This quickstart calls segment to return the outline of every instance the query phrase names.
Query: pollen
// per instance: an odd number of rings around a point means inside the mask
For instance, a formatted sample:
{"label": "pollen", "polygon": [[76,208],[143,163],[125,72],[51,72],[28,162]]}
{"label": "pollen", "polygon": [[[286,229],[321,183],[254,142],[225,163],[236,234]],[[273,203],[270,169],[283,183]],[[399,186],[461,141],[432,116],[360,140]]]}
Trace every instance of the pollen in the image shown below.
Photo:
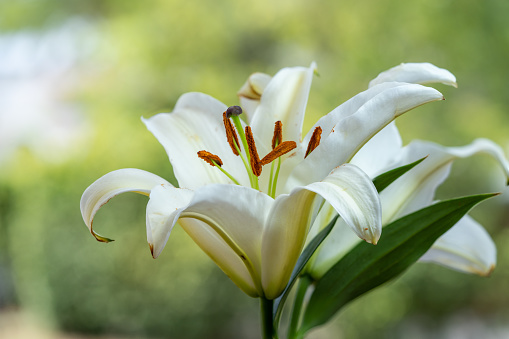
{"label": "pollen", "polygon": [[239,152],[237,150],[237,146],[240,150],[239,144],[240,145],[238,137],[236,132],[231,121],[228,117],[227,111],[226,110],[223,114],[223,121],[226,132],[226,134],[227,140],[232,150],[235,155],[239,156]]}
{"label": "pollen", "polygon": [[245,129],[246,139],[248,146],[250,157],[250,164],[254,175],[259,176],[260,176],[262,171],[262,167],[256,147],[253,135],[250,126],[246,126]]}
{"label": "pollen", "polygon": [[278,121],[275,123],[274,134],[272,141],[272,149],[275,149],[277,145],[281,143],[282,141],[282,122],[280,121]]}
{"label": "pollen", "polygon": [[199,158],[205,161],[211,165],[212,166],[217,166],[221,167],[223,164],[222,160],[216,155],[204,150],[197,152]]}
{"label": "pollen", "polygon": [[320,126],[316,127],[312,135],[307,148],[304,159],[305,158],[320,144],[322,130]]}
{"label": "pollen", "polygon": [[276,147],[261,160],[261,165],[265,165],[270,163],[281,156],[289,152],[297,147],[296,142],[294,141],[284,141]]}

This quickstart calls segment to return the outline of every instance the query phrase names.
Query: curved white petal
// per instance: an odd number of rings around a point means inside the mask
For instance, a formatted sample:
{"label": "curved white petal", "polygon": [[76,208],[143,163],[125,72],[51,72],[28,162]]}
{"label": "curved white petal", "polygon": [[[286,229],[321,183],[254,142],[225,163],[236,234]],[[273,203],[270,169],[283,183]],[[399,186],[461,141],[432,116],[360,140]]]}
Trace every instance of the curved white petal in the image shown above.
{"label": "curved white petal", "polygon": [[105,238],[94,232],[92,226],[94,217],[98,210],[112,198],[122,193],[129,192],[134,192],[148,196],[153,187],[162,184],[171,185],[164,179],[152,173],[137,169],[121,169],[106,174],[98,179],[85,190],[81,198],[80,205],[82,216],[85,223],[91,232],[97,240],[105,242],[111,241],[111,239]]}
{"label": "curved white petal", "polygon": [[273,77],[264,90],[260,103],[255,112],[251,122],[252,131],[257,137],[257,142],[262,143],[265,149],[270,150],[273,135],[274,125],[276,121],[281,121],[283,126],[283,140],[299,142],[301,140],[302,126],[313,74],[316,67],[314,62],[309,68],[301,67],[285,68],[281,70]]}
{"label": "curved white petal", "polygon": [[296,188],[289,194],[283,194],[277,197],[271,212],[268,218],[262,245],[262,282],[265,294],[269,298],[276,298],[284,288],[303,247],[309,230],[316,217],[323,200],[316,199],[316,195],[326,200],[354,231],[358,236],[367,241],[376,244],[380,236],[381,230],[381,207],[377,192],[370,178],[355,165],[346,164],[335,169],[323,181]]}
{"label": "curved white petal", "polygon": [[385,83],[375,86],[356,95],[340,105],[326,115],[320,118],[309,131],[303,140],[303,144],[307,147],[308,144],[313,132],[316,127],[320,126],[323,129],[322,138],[327,138],[336,124],[345,118],[350,116],[357,112],[359,109],[369,101],[383,92],[393,88],[408,85],[407,83],[395,82],[391,82],[389,83]]}
{"label": "curved white petal", "polygon": [[160,255],[166,243],[175,224],[183,209],[187,207],[195,193],[191,190],[180,188],[176,188],[170,185],[160,185],[155,187],[150,194],[150,199],[147,205],[146,216],[147,234],[147,238],[153,257],[156,258]]}
{"label": "curved white petal", "polygon": [[369,87],[371,87],[382,83],[395,81],[420,84],[441,83],[452,86],[457,87],[456,78],[452,73],[445,69],[439,68],[430,63],[403,63],[381,73],[374,79],[370,82]]}
{"label": "curved white petal", "polygon": [[350,164],[344,164],[331,172],[323,181],[310,184],[303,188],[315,192],[324,198],[338,213],[342,218],[352,229],[356,233],[358,237],[370,243],[376,244],[380,237],[382,228],[381,219],[381,215],[382,211],[378,193],[370,178],[358,167]]}
{"label": "curved white petal", "polygon": [[[160,254],[174,225],[178,221],[183,228],[197,244],[243,291],[252,296],[260,296],[263,292],[259,286],[261,265],[261,241],[265,219],[270,210],[273,199],[258,191],[246,187],[231,185],[213,184],[199,188],[190,199],[187,193],[179,193],[177,188],[157,186],[151,194],[151,200],[147,208],[147,220],[154,235],[154,253],[155,258]],[[185,199],[179,197],[175,199],[175,194],[185,195],[189,200],[187,204]]]}
{"label": "curved white petal", "polygon": [[496,265],[496,248],[494,242],[484,228],[473,219],[467,215],[436,241],[432,247],[424,256],[419,259],[423,262],[433,262],[459,271],[486,276],[490,274]]}
{"label": "curved white petal", "polygon": [[228,108],[223,104],[210,96],[200,93],[186,93],[179,98],[172,113],[160,113],[148,119],[141,119],[147,127],[164,147],[168,155],[180,187],[193,189],[211,183],[232,183],[229,179],[220,171],[196,156],[198,151],[205,150],[219,156],[224,163],[223,168],[236,178],[240,183],[249,185],[249,180],[244,167],[240,158],[234,155],[227,141],[221,114]]}
{"label": "curved white petal", "polygon": [[[355,112],[338,121],[330,133],[311,154],[295,167],[289,179],[287,184],[292,185],[292,181],[301,182],[311,182],[321,180],[333,168],[349,161],[362,146],[379,131],[400,115],[416,107],[429,102],[443,99],[441,93],[432,88],[414,84],[403,84],[403,85],[387,88],[367,101]],[[388,85],[382,84],[383,88]]]}
{"label": "curved white petal", "polygon": [[425,207],[433,202],[435,190],[448,176],[451,164],[454,159],[469,157],[478,153],[485,153],[495,158],[503,170],[507,178],[509,178],[509,164],[499,146],[487,139],[477,139],[471,144],[460,147],[445,147],[430,142],[420,141],[414,141],[404,148],[399,159],[394,165],[398,166],[407,164],[427,156],[425,160],[397,180],[383,191],[380,195],[383,208],[383,220],[384,224]]}
{"label": "curved white petal", "polygon": [[237,94],[239,97],[240,103],[244,113],[246,114],[248,122],[251,122],[253,116],[256,109],[259,105],[261,97],[266,87],[272,78],[269,74],[261,73],[257,72],[250,75],[246,81]]}

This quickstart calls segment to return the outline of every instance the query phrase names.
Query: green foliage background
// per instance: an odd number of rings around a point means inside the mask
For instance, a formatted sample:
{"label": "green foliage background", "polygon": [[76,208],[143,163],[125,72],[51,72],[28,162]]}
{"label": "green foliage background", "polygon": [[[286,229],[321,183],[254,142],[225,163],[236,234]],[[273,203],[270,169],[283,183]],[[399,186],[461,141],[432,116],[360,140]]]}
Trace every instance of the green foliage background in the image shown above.
{"label": "green foliage background", "polygon": [[[80,84],[66,99],[81,105],[92,123],[93,135],[63,164],[49,164],[22,148],[0,168],[0,276],[3,307],[16,305],[34,312],[49,325],[67,331],[94,334],[115,334],[145,338],[258,337],[258,302],[245,297],[179,228],[174,231],[160,259],[152,260],[145,239],[145,197],[129,194],[114,199],[98,215],[94,224],[100,233],[118,240],[108,245],[98,243],[88,234],[79,214],[79,199],[84,189],[101,175],[118,168],[137,167],[173,180],[171,167],[163,149],[141,123],[140,117],[171,110],[180,94],[191,91],[203,91],[230,105],[237,103],[236,92],[251,72],[259,71],[272,74],[282,67],[318,63],[319,77],[315,77],[306,116],[307,127],[319,117],[367,87],[368,82],[380,72],[403,62],[429,62],[452,71],[458,79],[459,89],[436,85],[448,101],[422,106],[397,120],[405,142],[417,137],[453,146],[465,144],[477,137],[489,137],[506,148],[509,134],[509,97],[506,90],[509,71],[509,2],[504,0],[328,1],[237,1],[161,0],[139,1],[111,0],[21,0],[0,2],[0,35],[19,31],[42,32],[78,18],[89,23],[101,38],[95,53],[81,63]],[[313,335],[317,337],[329,330],[349,338],[404,338],[417,329],[428,328],[423,337],[433,337],[442,324],[456,315],[477,316],[490,326],[502,325],[508,321],[509,236],[505,198],[499,197],[475,210],[474,215],[489,230],[499,248],[498,267],[489,279],[453,272],[437,266],[418,264],[403,277],[350,305],[333,324]],[[456,163],[451,178],[440,191],[440,198],[503,190],[504,178],[489,158],[481,156]]]}

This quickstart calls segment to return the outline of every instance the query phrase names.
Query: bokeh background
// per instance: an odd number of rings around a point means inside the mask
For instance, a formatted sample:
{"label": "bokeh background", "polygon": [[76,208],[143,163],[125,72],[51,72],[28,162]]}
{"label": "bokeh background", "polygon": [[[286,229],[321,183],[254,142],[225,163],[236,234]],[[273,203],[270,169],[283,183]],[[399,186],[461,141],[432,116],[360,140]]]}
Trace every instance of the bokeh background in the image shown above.
{"label": "bokeh background", "polygon": [[[402,62],[429,62],[452,71],[458,78],[459,89],[436,85],[448,100],[423,106],[397,119],[405,143],[417,137],[452,146],[465,144],[477,137],[489,137],[509,151],[509,100],[507,80],[509,73],[509,2],[505,0],[354,0],[332,1],[155,0],[143,1],[109,0],[0,0],[0,338],[258,338],[258,301],[243,295],[179,228],[174,231],[161,257],[152,260],[145,238],[145,197],[130,193],[116,198],[98,213],[95,223],[98,232],[117,240],[107,245],[95,241],[87,232],[80,215],[79,202],[83,190],[101,175],[119,168],[142,168],[174,181],[166,153],[140,121],[140,117],[171,111],[179,95],[193,90],[207,93],[230,105],[239,103],[235,94],[250,73],[257,71],[273,74],[280,68],[317,62],[320,75],[314,79],[306,120],[307,128],[322,115],[365,88],[378,73]],[[508,194],[493,199],[471,212],[487,228],[498,246],[498,266],[489,278],[466,275],[429,264],[417,264],[398,279],[356,301],[339,314],[335,321],[311,334],[315,338],[509,338],[509,265]],[[455,162],[451,178],[440,189],[439,198],[504,190],[504,177],[493,161],[484,155]]]}

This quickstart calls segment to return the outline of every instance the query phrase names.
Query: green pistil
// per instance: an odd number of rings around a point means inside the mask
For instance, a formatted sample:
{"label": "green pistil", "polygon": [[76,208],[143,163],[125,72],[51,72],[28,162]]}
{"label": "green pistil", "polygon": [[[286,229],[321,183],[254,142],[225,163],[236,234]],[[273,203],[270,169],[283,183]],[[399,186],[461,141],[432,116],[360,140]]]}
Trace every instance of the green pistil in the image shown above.
{"label": "green pistil", "polygon": [[[272,161],[269,182],[268,191],[268,195],[272,197],[273,198],[275,198],[276,192],[277,179],[279,172],[281,164],[281,159],[282,158],[278,157],[278,168],[277,166],[275,177],[274,174],[275,161]],[[274,148],[278,146],[280,142],[277,138],[274,144]]]}
{"label": "green pistil", "polygon": [[220,166],[213,160],[212,159],[210,160],[214,165],[216,167],[222,172],[235,183],[235,184],[240,186],[240,183],[232,176],[225,170]]}
{"label": "green pistil", "polygon": [[259,188],[258,181],[258,177],[253,174],[250,164],[251,158],[250,159],[249,148],[247,142],[246,136],[239,117],[235,115],[232,115],[231,118],[236,128],[243,145],[246,154],[247,160],[243,157],[237,144],[236,146],[237,150],[243,161],[247,171],[250,181],[251,187],[258,190]]}

